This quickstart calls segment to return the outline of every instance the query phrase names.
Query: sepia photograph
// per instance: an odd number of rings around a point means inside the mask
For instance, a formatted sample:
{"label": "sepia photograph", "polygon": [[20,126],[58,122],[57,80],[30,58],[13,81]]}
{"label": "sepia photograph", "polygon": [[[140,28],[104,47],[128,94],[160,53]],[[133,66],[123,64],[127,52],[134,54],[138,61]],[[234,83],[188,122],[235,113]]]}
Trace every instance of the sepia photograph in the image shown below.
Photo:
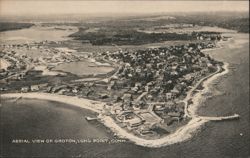
{"label": "sepia photograph", "polygon": [[0,0],[0,158],[7,158],[250,158],[250,116],[249,93],[249,0],[243,0],[155,0]]}

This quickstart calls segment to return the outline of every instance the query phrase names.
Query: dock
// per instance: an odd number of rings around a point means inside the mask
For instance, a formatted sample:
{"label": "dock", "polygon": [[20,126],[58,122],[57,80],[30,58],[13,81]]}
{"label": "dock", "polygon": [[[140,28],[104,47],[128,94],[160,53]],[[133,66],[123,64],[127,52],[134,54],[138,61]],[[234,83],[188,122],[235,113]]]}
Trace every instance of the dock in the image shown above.
{"label": "dock", "polygon": [[235,114],[230,116],[216,117],[210,117],[200,116],[199,118],[206,120],[213,121],[219,121],[230,120],[239,119],[240,117],[240,115],[239,114]]}

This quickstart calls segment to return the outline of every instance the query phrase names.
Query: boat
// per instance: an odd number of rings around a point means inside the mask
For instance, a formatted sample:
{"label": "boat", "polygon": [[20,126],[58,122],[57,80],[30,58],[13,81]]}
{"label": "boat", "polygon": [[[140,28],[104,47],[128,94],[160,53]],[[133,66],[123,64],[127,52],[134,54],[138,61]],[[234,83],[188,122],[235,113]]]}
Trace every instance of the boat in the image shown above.
{"label": "boat", "polygon": [[84,118],[88,121],[97,120],[99,118],[90,117],[86,117]]}
{"label": "boat", "polygon": [[19,97],[13,100],[15,101],[12,102],[16,102],[21,99],[22,99],[22,96]]}

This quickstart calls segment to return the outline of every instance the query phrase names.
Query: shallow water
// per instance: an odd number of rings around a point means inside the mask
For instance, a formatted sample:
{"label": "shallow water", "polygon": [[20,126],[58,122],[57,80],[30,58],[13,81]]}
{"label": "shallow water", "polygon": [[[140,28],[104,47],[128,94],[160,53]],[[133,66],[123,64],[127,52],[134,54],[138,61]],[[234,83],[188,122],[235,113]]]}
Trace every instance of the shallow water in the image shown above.
{"label": "shallow water", "polygon": [[[1,136],[3,136],[1,141],[3,146],[2,155],[15,156],[34,156],[32,155],[40,156],[44,156],[48,154],[52,156],[59,155],[65,150],[64,144],[60,143],[56,144],[52,143],[48,144],[34,144],[20,143],[18,144],[12,143],[12,140],[19,139],[27,139],[30,141],[34,139],[73,139],[112,138],[111,134],[104,132],[106,128],[99,123],[95,122],[88,123],[85,119],[86,116],[95,117],[96,114],[88,110],[82,110],[81,108],[73,107],[69,105],[51,101],[30,99],[20,99],[16,101],[13,99],[5,99],[1,101]],[[90,144],[85,143],[87,149]]]}
{"label": "shallow water", "polygon": [[44,40],[53,41],[60,41],[69,39],[67,36],[77,31],[77,29],[75,28],[71,28],[70,30],[68,27],[64,27],[69,29],[61,30],[55,29],[52,27],[47,27],[33,26],[33,27],[17,30],[15,30],[0,32],[0,41],[3,45],[4,43],[11,44],[20,44],[37,42],[46,41]]}
{"label": "shallow water", "polygon": [[84,75],[101,74],[105,74],[110,72],[114,70],[114,68],[109,66],[98,66],[94,63],[88,62],[90,61],[85,60],[85,61],[74,62],[66,63],[61,64],[56,66],[53,70],[58,70],[66,72],[69,72],[78,75]]}

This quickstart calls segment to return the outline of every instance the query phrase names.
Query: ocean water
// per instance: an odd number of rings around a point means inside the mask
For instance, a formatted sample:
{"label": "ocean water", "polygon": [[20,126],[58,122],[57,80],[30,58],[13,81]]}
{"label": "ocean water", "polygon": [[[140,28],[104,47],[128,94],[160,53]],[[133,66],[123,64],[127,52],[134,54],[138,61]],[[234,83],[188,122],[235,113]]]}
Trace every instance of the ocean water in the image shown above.
{"label": "ocean water", "polygon": [[84,116],[94,116],[95,114],[87,110],[72,107],[69,105],[41,100],[34,100],[22,99],[17,101],[16,103],[11,100],[1,100],[1,150],[3,156],[7,155],[13,157],[49,157],[73,157],[120,158],[136,158],[140,157],[147,158],[239,158],[248,158],[250,155],[249,151],[250,141],[249,108],[249,43],[248,34],[235,34],[229,46],[224,48],[209,52],[212,56],[219,60],[227,62],[233,67],[227,76],[218,79],[218,84],[212,88],[216,91],[221,91],[222,95],[215,96],[203,103],[198,110],[199,115],[216,116],[228,115],[236,113],[240,114],[240,119],[236,120],[220,122],[210,122],[204,125],[190,140],[176,144],[159,148],[148,148],[135,145],[129,142],[111,144],[105,143],[88,143],[74,144],[70,143],[32,144],[15,144],[11,143],[11,139],[33,139],[37,138],[41,139],[52,138],[50,139],[67,138],[81,139],[90,138],[106,138],[113,139],[112,133],[101,124],[97,122],[90,123],[85,121]]}

